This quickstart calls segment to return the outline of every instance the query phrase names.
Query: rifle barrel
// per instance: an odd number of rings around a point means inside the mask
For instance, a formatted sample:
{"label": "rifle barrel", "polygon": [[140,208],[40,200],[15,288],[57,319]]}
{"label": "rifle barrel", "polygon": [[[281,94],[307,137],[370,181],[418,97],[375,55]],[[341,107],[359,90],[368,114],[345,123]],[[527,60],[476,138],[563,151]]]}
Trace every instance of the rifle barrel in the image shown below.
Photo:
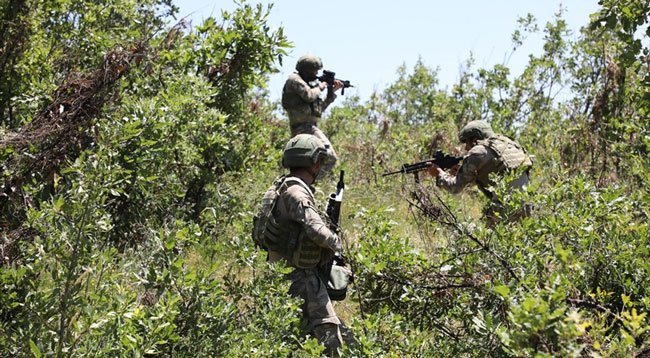
{"label": "rifle barrel", "polygon": [[462,159],[462,157],[443,156],[442,154],[437,154],[436,158],[429,159],[411,164],[404,164],[401,169],[394,171],[382,173],[382,176],[386,176],[401,173],[407,174],[414,173],[424,170],[434,165],[434,164],[439,166],[444,169],[447,169],[459,163]]}
{"label": "rifle barrel", "polygon": [[382,176],[395,175],[393,174],[404,173],[406,172],[403,170],[395,170],[397,171],[387,172],[382,173]]}

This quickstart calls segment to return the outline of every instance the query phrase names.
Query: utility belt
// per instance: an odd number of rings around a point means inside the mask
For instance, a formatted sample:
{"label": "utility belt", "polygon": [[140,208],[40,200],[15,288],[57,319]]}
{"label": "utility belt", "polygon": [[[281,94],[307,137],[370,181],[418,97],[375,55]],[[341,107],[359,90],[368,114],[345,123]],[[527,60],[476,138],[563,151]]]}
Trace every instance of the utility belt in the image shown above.
{"label": "utility belt", "polygon": [[317,119],[314,118],[303,122],[291,124],[290,127],[291,131],[294,132],[302,129],[301,133],[302,132],[311,132],[311,127],[316,126],[317,126]]}
{"label": "utility belt", "polygon": [[[354,281],[354,276],[349,266],[341,256],[335,256],[324,263],[322,263],[317,266],[309,268],[299,268],[294,265],[289,265],[294,267],[294,271],[288,275],[295,275],[299,272],[314,274],[324,283],[329,297],[333,301],[340,301],[346,298],[348,289],[348,285]],[[275,253],[275,259],[279,261],[282,257],[279,253]],[[269,261],[274,262],[271,258],[272,252],[269,250]]]}

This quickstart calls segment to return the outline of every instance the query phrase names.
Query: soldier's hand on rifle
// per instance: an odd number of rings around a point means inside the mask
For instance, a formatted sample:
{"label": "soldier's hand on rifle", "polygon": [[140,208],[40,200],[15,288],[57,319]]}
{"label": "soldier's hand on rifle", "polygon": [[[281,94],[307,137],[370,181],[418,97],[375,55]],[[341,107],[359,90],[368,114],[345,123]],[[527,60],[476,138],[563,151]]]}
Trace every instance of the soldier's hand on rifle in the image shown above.
{"label": "soldier's hand on rifle", "polygon": [[441,168],[434,164],[432,164],[431,167],[428,168],[427,171],[431,177],[436,177],[443,171]]}
{"label": "soldier's hand on rifle", "polygon": [[340,80],[335,78],[334,83],[332,88],[334,92],[335,91],[344,87],[344,83]]}
{"label": "soldier's hand on rifle", "polygon": [[341,228],[339,225],[335,224],[330,221],[328,224],[330,230],[337,235],[340,236],[341,232]]}

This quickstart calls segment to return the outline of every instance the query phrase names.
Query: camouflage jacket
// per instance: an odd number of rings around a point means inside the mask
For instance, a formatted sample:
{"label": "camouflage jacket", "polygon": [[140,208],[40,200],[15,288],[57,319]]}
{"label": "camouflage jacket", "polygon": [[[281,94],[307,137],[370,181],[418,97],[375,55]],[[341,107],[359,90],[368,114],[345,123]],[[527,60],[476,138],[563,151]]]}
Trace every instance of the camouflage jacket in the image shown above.
{"label": "camouflage jacket", "polygon": [[320,82],[319,80],[307,82],[297,73],[293,73],[288,78],[284,86],[282,96],[282,107],[286,110],[291,126],[306,123],[317,124],[317,121],[328,106],[335,100],[336,96],[333,92],[328,90],[325,99],[320,98],[322,91],[319,86]]}
{"label": "camouflage jacket", "polygon": [[[316,208],[312,188],[306,186],[294,184],[282,191],[277,201],[274,216],[279,221],[298,228],[298,241],[297,246],[290,258],[285,257],[290,265],[297,268],[316,268],[335,252],[341,251],[341,243],[338,237],[329,227]],[[276,260],[280,257],[269,252],[269,260]],[[295,177],[289,177],[293,180],[301,180]]]}
{"label": "camouflage jacket", "polygon": [[[445,172],[440,174],[436,180],[437,185],[448,190],[453,193],[458,193],[466,186],[471,183],[477,184],[482,191],[491,198],[491,194],[487,189],[495,184],[490,178],[491,173],[503,174],[510,170],[515,170],[522,166],[529,167],[533,164],[530,158],[519,144],[507,137],[502,135],[498,135],[488,139],[479,141],[475,146],[470,149],[468,153],[464,158],[461,166],[455,176]],[[511,189],[517,189],[522,187],[528,183],[528,173],[522,173],[522,175],[508,184]]]}

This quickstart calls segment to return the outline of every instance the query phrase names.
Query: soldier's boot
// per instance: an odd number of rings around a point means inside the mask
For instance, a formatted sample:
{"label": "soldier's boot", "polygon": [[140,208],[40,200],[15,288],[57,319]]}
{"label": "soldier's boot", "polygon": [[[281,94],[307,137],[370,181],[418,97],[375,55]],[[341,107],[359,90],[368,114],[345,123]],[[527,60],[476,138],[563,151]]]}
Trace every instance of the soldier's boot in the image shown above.
{"label": "soldier's boot", "polygon": [[358,346],[358,342],[355,337],[353,332],[342,322],[339,328],[342,338],[344,344],[347,345],[354,347]]}
{"label": "soldier's boot", "polygon": [[341,356],[339,350],[341,347],[343,342],[340,331],[338,325],[330,323],[314,326],[313,333],[315,338],[325,346],[324,354],[328,357],[332,357],[337,358]]}

